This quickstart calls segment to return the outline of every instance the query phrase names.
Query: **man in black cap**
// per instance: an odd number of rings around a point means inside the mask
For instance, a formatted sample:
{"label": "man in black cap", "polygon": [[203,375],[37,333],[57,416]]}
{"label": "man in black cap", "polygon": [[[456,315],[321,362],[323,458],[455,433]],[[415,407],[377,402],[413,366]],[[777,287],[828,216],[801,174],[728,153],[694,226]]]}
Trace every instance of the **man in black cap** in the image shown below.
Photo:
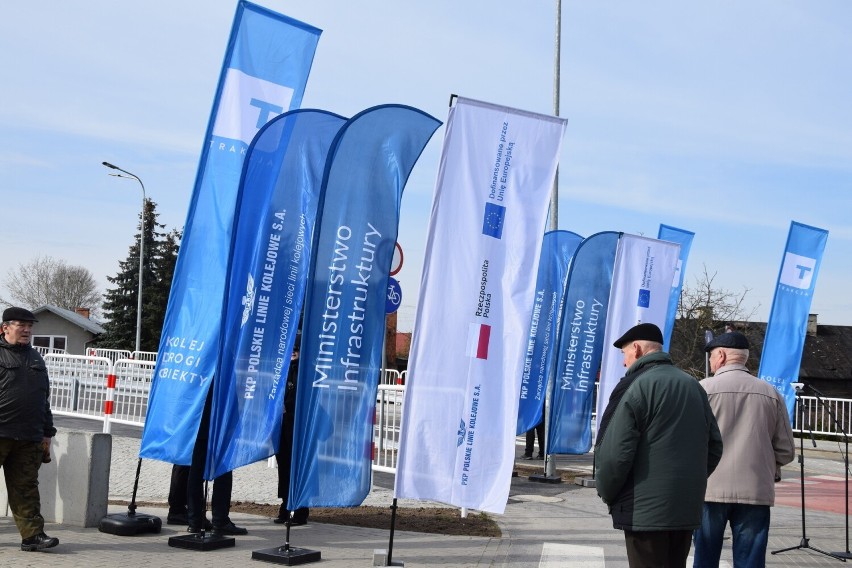
{"label": "man in black cap", "polygon": [[31,311],[18,307],[10,307],[3,312],[0,339],[0,464],[4,472],[9,504],[16,524],[22,538],[21,549],[25,551],[41,550],[57,546],[59,542],[57,538],[47,536],[44,532],[44,519],[40,513],[40,497],[38,487],[38,472],[55,432],[49,401],[49,381],[45,363],[41,356],[30,344],[33,324],[37,321]]}
{"label": "man in black cap", "polygon": [[722,457],[722,439],[705,393],[696,379],[676,368],[667,353],[662,352],[663,334],[655,324],[643,323],[630,329],[613,344],[622,351],[627,373],[612,392],[608,405],[602,416],[595,451],[597,491],[609,508],[614,528],[624,530],[628,559],[631,567],[649,566],[685,567],[690,547],[693,530],[700,526],[706,481]]}
{"label": "man in black cap", "polygon": [[708,394],[710,404],[718,423],[725,446],[725,452],[720,463],[708,480],[701,528],[695,531],[695,567],[718,566],[726,526],[730,521],[734,566],[764,567],[770,520],[770,507],[774,505],[774,482],[780,479],[780,467],[792,461],[795,451],[790,419],[784,402],[777,390],[768,383],[751,375],[746,368],[749,352],[749,342],[741,332],[732,331],[718,336],[709,342],[706,347],[713,376],[700,382]]}

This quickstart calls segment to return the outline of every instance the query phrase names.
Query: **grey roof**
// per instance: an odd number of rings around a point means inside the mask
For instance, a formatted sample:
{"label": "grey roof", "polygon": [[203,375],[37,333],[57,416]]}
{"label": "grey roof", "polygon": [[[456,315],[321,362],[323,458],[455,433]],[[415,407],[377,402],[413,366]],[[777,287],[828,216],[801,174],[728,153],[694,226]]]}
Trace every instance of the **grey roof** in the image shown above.
{"label": "grey roof", "polygon": [[50,305],[43,305],[32,311],[36,315],[45,311],[49,311],[95,335],[103,334],[105,331],[103,327],[96,322],[88,318],[82,316],[73,311]]}

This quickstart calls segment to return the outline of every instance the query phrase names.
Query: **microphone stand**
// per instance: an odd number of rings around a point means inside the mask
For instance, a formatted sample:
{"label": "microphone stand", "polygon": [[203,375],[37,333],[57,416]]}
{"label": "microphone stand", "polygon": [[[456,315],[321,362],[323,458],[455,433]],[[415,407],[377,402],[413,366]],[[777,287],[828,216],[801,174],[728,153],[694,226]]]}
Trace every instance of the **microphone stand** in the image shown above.
{"label": "microphone stand", "polygon": [[[772,551],[771,554],[773,555],[792,550],[804,549],[808,549],[839,560],[845,562],[845,558],[837,556],[832,553],[814,547],[809,544],[809,540],[806,535],[805,494],[804,465],[804,431],[806,427],[804,408],[802,398],[802,386],[795,386],[796,398],[796,404],[799,412],[800,422],[802,429],[800,433],[800,453],[799,457],[801,492],[802,537],[798,545],[778,550]],[[815,448],[816,444],[813,434],[812,429],[808,423],[807,428]]]}
{"label": "microphone stand", "polygon": [[834,410],[822,399],[827,398],[824,394],[814,387],[810,385],[806,385],[814,394],[822,407],[826,410],[833,422],[836,428],[843,436],[845,446],[844,457],[845,479],[845,551],[841,552],[832,552],[832,555],[844,559],[852,559],[852,552],[850,552],[849,535],[849,438],[846,432],[837,418]]}

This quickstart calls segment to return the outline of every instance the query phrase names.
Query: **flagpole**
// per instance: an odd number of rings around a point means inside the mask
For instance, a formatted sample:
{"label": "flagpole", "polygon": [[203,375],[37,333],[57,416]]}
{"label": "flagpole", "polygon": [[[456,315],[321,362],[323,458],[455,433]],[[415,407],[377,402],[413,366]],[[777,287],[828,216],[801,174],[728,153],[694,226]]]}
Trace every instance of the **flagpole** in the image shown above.
{"label": "flagpole", "polygon": [[[560,96],[560,55],[561,33],[561,0],[556,0],[556,17],[554,67],[553,106],[555,116],[559,116]],[[547,387],[545,398],[545,411],[544,415],[545,425],[545,477],[555,477],[555,460],[550,458],[548,453],[550,436],[549,427],[551,407],[551,389]],[[557,165],[556,173],[554,178],[550,209],[550,230],[558,230],[558,178],[559,170]]]}
{"label": "flagpole", "polygon": [[[556,19],[554,61],[553,107],[553,112],[555,116],[559,116],[560,112],[560,63],[561,41],[561,0],[556,0]],[[550,230],[558,230],[558,167],[557,165],[556,174],[554,178],[550,209]]]}

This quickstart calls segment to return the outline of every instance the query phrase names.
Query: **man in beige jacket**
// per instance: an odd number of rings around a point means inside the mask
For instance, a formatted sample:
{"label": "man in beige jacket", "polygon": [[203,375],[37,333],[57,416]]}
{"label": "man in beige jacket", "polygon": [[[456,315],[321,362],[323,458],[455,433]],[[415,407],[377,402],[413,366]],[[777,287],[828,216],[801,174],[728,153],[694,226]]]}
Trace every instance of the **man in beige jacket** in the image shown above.
{"label": "man in beige jacket", "polygon": [[725,449],[721,461],[707,483],[702,524],[694,533],[695,550],[694,568],[718,567],[725,528],[730,521],[733,543],[734,567],[764,567],[770,520],[770,507],[774,505],[775,493],[774,483],[779,479],[780,467],[792,461],[795,451],[790,418],[780,394],[768,383],[753,376],[746,369],[749,343],[744,335],[735,331],[722,334],[709,342],[706,347],[713,377],[702,381],[721,433]]}

